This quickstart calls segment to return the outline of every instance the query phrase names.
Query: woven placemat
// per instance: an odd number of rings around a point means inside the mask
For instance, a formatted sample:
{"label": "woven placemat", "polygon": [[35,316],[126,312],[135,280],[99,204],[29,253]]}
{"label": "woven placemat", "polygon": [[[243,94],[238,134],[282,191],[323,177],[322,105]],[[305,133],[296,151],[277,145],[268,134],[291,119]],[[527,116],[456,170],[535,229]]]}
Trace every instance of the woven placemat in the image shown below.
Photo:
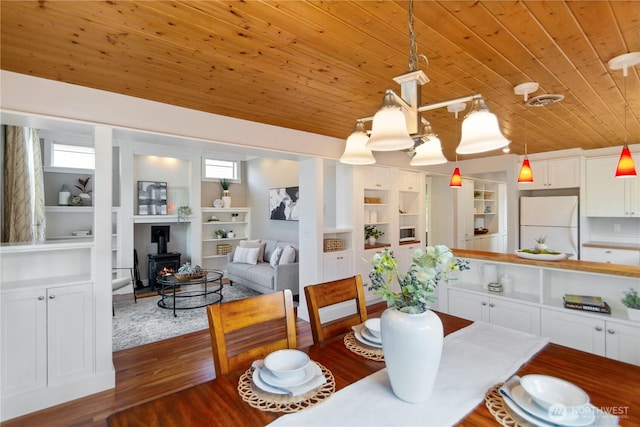
{"label": "woven placemat", "polygon": [[379,348],[371,347],[359,342],[356,338],[354,332],[349,332],[344,338],[344,343],[347,348],[351,351],[363,357],[376,361],[384,361],[383,349]]}
{"label": "woven placemat", "polygon": [[507,427],[533,427],[535,426],[512,412],[504,402],[503,398],[498,389],[503,385],[500,382],[488,390],[485,396],[485,405],[489,411],[500,425]]}
{"label": "woven placemat", "polygon": [[319,387],[304,394],[296,396],[283,395],[270,393],[261,390],[252,382],[252,376],[254,371],[251,367],[240,377],[237,389],[243,400],[253,407],[264,411],[275,412],[293,413],[312,406],[325,400],[331,396],[335,390],[335,380],[331,372],[325,367],[319,363],[314,362],[321,370],[326,379],[326,383]]}

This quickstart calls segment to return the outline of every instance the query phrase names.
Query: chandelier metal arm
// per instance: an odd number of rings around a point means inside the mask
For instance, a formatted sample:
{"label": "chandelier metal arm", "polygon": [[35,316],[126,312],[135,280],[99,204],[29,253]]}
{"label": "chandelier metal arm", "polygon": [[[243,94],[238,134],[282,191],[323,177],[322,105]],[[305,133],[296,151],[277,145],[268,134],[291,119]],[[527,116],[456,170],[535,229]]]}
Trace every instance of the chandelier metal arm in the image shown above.
{"label": "chandelier metal arm", "polygon": [[[416,111],[421,112],[428,111],[449,106],[458,103],[470,102],[476,99],[481,99],[484,97],[480,94],[475,94],[462,97],[439,102],[417,107]],[[395,100],[401,105],[404,110],[410,111],[415,108],[409,104],[400,96],[390,89],[387,91],[393,94]],[[369,122],[373,120],[374,116],[370,116],[366,117],[358,118],[357,121]]]}

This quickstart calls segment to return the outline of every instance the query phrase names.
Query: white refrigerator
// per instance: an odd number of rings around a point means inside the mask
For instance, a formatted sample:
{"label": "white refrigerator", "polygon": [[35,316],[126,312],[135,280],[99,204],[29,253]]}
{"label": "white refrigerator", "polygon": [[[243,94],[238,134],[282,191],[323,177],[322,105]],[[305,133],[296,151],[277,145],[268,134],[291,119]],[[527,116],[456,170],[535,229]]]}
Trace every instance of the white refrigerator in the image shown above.
{"label": "white refrigerator", "polygon": [[578,196],[553,196],[549,197],[520,197],[520,249],[527,249],[534,248],[537,237],[546,236],[546,243],[549,250],[564,252],[568,258],[579,259],[578,224]]}

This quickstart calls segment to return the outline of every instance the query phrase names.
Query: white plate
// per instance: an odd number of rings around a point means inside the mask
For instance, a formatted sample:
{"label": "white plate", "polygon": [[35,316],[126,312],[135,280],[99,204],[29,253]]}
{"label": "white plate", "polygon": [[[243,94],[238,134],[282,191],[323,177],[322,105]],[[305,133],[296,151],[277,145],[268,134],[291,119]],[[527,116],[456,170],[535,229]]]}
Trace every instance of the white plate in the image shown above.
{"label": "white plate", "polygon": [[215,199],[213,203],[213,206],[217,208],[222,208],[223,206],[223,201],[220,199]]}
{"label": "white plate", "polygon": [[368,328],[364,327],[360,330],[362,337],[371,342],[381,345],[381,339],[372,334]]}
{"label": "white plate", "polygon": [[367,339],[361,334],[361,332],[364,328],[365,327],[361,325],[357,325],[359,326],[353,328],[356,339],[362,343],[368,346],[376,348],[382,348],[382,344],[374,342]]}
{"label": "white plate", "polygon": [[585,405],[585,408],[577,414],[569,413],[563,420],[556,417],[551,418],[547,410],[537,404],[533,400],[520,385],[516,385],[511,390],[511,397],[518,406],[529,414],[537,418],[550,423],[563,426],[572,427],[580,427],[592,424],[595,420],[595,413],[596,409],[591,405]]}
{"label": "white plate", "polygon": [[537,254],[525,252],[518,250],[515,252],[518,257],[528,259],[546,261],[554,261],[561,260],[566,258],[566,254],[562,253],[558,254]]}
{"label": "white plate", "polygon": [[290,380],[284,380],[275,376],[268,368],[262,367],[258,376],[265,383],[272,386],[281,387],[287,387],[298,386],[306,383],[312,379],[314,375],[323,372],[318,372],[319,368],[314,362],[310,362],[304,370],[304,376]]}
{"label": "white plate", "polygon": [[514,401],[507,397],[503,395],[503,400],[510,410],[512,410],[514,414],[520,417],[536,426],[541,427],[558,427],[554,424],[551,424],[546,422],[531,415],[517,405]]}

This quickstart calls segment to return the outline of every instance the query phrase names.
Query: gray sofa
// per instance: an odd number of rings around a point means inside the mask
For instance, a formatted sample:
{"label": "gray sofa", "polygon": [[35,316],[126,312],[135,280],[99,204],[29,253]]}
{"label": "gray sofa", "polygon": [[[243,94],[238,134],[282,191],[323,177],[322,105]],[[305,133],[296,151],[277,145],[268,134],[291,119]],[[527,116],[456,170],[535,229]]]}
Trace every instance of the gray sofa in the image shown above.
{"label": "gray sofa", "polygon": [[[261,242],[266,242],[264,254],[264,261],[259,260],[256,265],[243,263],[233,263],[234,252],[227,254],[227,274],[231,284],[238,283],[250,288],[261,293],[271,293],[285,289],[290,289],[295,296],[299,293],[299,258],[298,245],[291,242],[261,239]],[[276,247],[284,248],[289,245],[295,249],[295,263],[276,265],[274,269],[269,262]]]}

